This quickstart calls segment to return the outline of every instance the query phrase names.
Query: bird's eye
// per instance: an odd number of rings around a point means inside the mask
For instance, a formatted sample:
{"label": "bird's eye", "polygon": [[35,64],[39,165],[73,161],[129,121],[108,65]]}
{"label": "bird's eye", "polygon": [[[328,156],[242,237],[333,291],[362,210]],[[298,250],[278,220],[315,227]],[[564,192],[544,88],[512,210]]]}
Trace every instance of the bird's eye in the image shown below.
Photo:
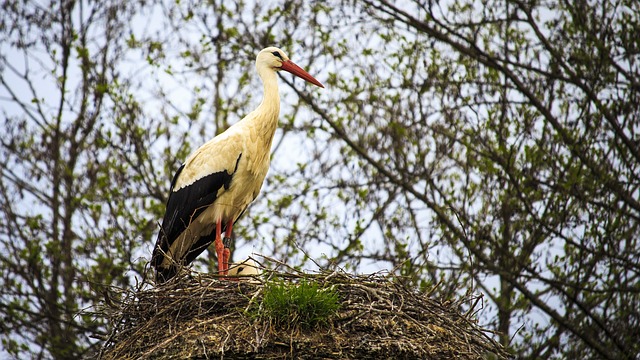
{"label": "bird's eye", "polygon": [[241,266],[240,268],[239,266],[237,273],[239,273],[243,271],[244,269],[245,268]]}
{"label": "bird's eye", "polygon": [[273,55],[277,57],[281,60],[283,60],[283,58],[281,54],[277,51],[275,51],[271,53],[273,54]]}

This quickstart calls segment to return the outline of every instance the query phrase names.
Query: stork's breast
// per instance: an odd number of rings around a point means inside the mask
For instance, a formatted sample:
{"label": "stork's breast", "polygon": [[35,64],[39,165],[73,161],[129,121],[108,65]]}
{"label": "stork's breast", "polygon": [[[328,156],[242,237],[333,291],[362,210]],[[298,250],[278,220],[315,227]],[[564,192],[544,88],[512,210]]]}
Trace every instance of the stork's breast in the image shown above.
{"label": "stork's breast", "polygon": [[229,187],[225,189],[221,189],[214,205],[213,215],[216,219],[218,216],[225,221],[234,220],[241,214],[258,195],[266,175],[268,168],[256,167],[249,171],[243,161],[245,160],[244,155],[237,170],[233,175]]}

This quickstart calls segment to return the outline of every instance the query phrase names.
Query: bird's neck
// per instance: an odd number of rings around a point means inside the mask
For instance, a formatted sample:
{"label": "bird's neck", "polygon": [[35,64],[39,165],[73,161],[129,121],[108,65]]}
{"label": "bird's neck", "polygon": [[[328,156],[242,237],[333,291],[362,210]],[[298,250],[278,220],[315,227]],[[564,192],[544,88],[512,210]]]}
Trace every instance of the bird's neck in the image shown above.
{"label": "bird's neck", "polygon": [[277,77],[276,73],[270,70],[261,75],[263,82],[263,87],[264,93],[262,102],[255,111],[258,116],[255,126],[260,136],[266,143],[269,147],[278,124],[280,105],[280,101]]}

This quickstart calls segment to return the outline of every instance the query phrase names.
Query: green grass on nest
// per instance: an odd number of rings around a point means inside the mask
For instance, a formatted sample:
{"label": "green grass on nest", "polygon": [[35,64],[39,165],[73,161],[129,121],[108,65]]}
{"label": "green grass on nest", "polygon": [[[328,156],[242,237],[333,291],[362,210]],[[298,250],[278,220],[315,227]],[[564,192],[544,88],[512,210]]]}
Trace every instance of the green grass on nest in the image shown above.
{"label": "green grass on nest", "polygon": [[323,288],[316,282],[304,279],[298,283],[277,281],[266,284],[261,304],[250,309],[251,316],[267,322],[273,326],[280,328],[305,330],[327,325],[330,319],[339,309],[339,297],[336,291],[330,288]]}

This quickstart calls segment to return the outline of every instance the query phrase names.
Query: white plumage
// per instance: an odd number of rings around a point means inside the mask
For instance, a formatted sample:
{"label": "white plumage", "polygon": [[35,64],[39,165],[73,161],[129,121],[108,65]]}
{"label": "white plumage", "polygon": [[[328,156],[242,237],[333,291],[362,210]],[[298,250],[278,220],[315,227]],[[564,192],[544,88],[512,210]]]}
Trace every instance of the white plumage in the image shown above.
{"label": "white plumage", "polygon": [[251,276],[260,275],[261,273],[259,266],[253,259],[250,258],[238,264],[235,264],[229,268],[228,274],[231,276]]}
{"label": "white plumage", "polygon": [[[259,52],[256,61],[256,69],[263,82],[264,92],[263,100],[259,107],[221,134],[204,144],[188,157],[174,177],[161,230],[158,236],[151,263],[156,269],[157,281],[162,282],[174,276],[178,268],[191,262],[213,242],[215,242],[220,274],[227,274],[229,255],[228,248],[233,225],[249,205],[258,195],[269,168],[271,143],[278,123],[280,103],[276,71],[285,70],[318,86],[323,87],[321,83],[295,64],[279,48],[269,47]],[[224,243],[221,233],[225,232]]]}

